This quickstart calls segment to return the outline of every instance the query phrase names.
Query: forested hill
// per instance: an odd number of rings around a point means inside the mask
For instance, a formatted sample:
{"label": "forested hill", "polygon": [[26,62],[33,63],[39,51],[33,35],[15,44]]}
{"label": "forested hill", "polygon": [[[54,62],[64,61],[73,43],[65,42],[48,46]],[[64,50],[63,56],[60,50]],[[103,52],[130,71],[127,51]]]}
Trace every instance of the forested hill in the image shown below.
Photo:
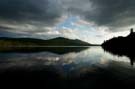
{"label": "forested hill", "polygon": [[47,40],[38,39],[30,38],[14,38],[0,37],[0,46],[6,46],[4,47],[8,46],[6,47],[13,46],[92,46],[92,44],[76,39],[74,41],[73,39],[69,39],[61,37],[56,38]]}

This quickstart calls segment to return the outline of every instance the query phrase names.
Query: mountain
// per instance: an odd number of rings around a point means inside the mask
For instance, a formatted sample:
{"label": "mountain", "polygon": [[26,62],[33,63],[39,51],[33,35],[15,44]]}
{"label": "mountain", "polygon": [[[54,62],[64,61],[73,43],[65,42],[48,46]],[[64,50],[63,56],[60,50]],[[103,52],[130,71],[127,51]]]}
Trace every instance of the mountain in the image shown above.
{"label": "mountain", "polygon": [[0,37],[0,47],[17,47],[21,46],[19,47],[23,46],[27,46],[25,47],[32,46],[92,46],[92,44],[86,42],[76,39],[74,40],[61,37],[56,38],[48,40],[37,39],[31,38],[12,38],[4,37]]}

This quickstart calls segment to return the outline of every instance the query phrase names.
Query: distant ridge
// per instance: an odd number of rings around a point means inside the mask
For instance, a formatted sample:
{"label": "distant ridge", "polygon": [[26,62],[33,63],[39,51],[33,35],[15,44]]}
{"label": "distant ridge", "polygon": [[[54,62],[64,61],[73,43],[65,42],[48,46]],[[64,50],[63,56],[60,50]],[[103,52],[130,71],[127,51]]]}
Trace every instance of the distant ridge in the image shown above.
{"label": "distant ridge", "polygon": [[55,39],[45,40],[41,39],[29,38],[14,38],[4,37],[0,37],[0,47],[4,47],[3,46],[7,47],[8,45],[8,47],[11,46],[91,46],[93,45],[87,42],[82,41],[77,39],[74,40],[61,37],[53,38]]}

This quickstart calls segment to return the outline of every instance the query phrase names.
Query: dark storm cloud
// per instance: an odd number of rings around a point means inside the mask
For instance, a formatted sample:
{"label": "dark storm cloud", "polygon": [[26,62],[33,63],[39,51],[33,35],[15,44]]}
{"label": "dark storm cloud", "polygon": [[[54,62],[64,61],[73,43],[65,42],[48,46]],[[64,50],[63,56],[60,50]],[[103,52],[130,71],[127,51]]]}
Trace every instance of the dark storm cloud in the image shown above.
{"label": "dark storm cloud", "polygon": [[57,6],[56,7],[55,2],[51,2],[48,0],[0,0],[0,18],[7,20],[11,20],[19,22],[24,22],[24,23],[28,21],[28,22],[31,21],[35,21],[44,22],[44,23],[49,25],[50,24],[54,24],[58,17],[59,18],[61,14],[61,11],[59,10],[59,6]]}
{"label": "dark storm cloud", "polygon": [[135,0],[0,0],[0,18],[9,20],[14,21],[27,23],[31,21],[32,22],[34,21],[41,22],[41,24],[51,25],[52,26],[56,23],[57,23],[59,18],[64,14],[66,15],[69,14],[73,15],[77,15],[83,18],[88,21],[93,22],[100,26],[102,25],[106,26],[115,27],[126,26],[134,24],[135,20],[135,11],[134,13],[135,7]]}
{"label": "dark storm cloud", "polygon": [[[96,22],[97,24],[102,25],[109,25],[113,26],[113,25],[115,26],[120,25],[121,27],[123,23],[123,27],[124,25],[128,25],[135,24],[134,22],[133,24],[133,19],[135,23],[135,11],[134,13],[135,7],[135,0],[89,0],[94,4],[92,5],[96,5],[95,13],[96,12],[98,13],[94,16],[90,15],[86,13],[85,17],[86,15],[86,19],[87,18]],[[127,20],[131,19],[130,20],[130,21]],[[93,18],[90,17],[95,17]],[[128,22],[125,22],[126,21]]]}
{"label": "dark storm cloud", "polygon": [[64,2],[64,6],[66,7],[70,14],[78,15],[88,21],[93,22],[99,26],[104,26],[113,27],[111,28],[115,27],[119,28],[120,27],[124,27],[129,26],[135,24],[135,0],[71,0],[65,1],[67,0],[61,0]]}

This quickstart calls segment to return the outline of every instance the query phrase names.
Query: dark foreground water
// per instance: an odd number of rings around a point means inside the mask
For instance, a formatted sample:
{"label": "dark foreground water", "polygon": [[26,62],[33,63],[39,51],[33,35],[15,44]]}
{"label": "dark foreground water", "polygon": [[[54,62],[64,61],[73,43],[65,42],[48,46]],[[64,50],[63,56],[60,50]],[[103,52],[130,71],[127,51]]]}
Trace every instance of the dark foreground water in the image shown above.
{"label": "dark foreground water", "polygon": [[[113,55],[109,53],[104,51],[101,47],[91,47],[87,48],[85,47],[80,49],[80,48],[76,47],[76,48],[72,47],[68,47],[63,49],[61,49],[57,48],[57,52],[55,48],[49,48],[53,50],[31,53],[33,52],[25,53],[27,52],[20,53],[22,52],[8,52],[0,53],[0,87],[4,86],[5,87],[9,87],[24,88],[51,89],[49,88],[67,89],[71,88],[84,89],[117,89],[115,88],[122,89],[134,89],[135,87],[135,70],[134,66],[131,65],[130,60],[129,58],[125,56],[121,56]],[[75,51],[72,49],[79,49],[81,50],[75,50]],[[63,51],[64,49],[68,49],[68,52],[67,50]]]}

